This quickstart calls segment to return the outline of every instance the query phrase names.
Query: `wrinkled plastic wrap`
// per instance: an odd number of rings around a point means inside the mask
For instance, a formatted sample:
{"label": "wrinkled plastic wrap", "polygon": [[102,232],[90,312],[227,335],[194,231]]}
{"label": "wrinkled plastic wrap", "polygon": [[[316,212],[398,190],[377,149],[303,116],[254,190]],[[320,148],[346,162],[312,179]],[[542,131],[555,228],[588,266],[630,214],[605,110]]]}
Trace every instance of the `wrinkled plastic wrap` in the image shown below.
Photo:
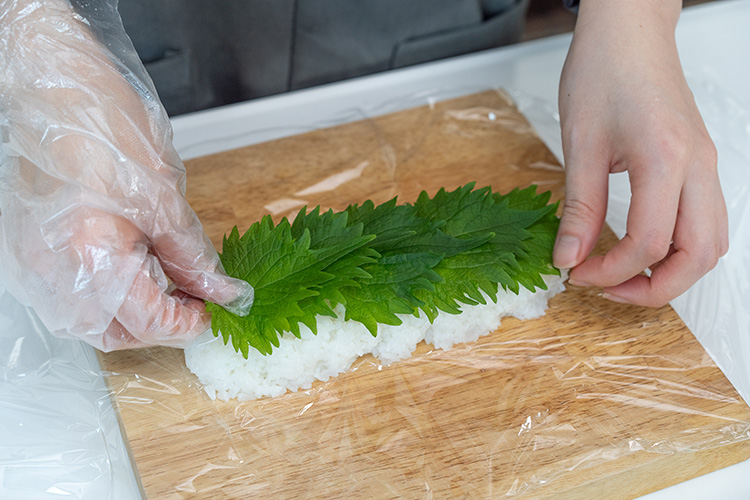
{"label": "wrinkled plastic wrap", "polygon": [[[98,370],[93,350],[81,343],[51,336],[37,317],[5,293],[0,299],[0,498],[57,498],[131,499],[145,492],[149,498],[542,498],[592,482],[644,493],[629,472],[645,466],[658,474],[670,474],[669,462],[750,440],[750,409],[727,380],[719,376],[709,355],[666,308],[655,312],[610,303],[591,291],[573,288],[551,301],[546,317],[529,322],[506,320],[498,333],[444,352],[421,346],[412,358],[386,368],[370,357],[360,359],[347,374],[304,391],[253,402],[212,402],[185,366],[181,350],[156,348],[104,355],[108,386]],[[408,182],[413,182],[410,159],[430,152],[430,140],[463,138],[478,148],[504,129],[527,139],[535,134],[528,124],[502,107],[471,105],[446,112],[433,104],[446,95],[440,90],[402,99],[415,106],[429,104],[428,111],[413,116],[410,127],[419,133],[399,135],[378,120],[368,119],[357,126],[367,148],[351,148],[331,135],[326,139],[340,151],[336,163],[321,157],[326,171],[311,169],[295,188],[279,186],[259,194],[246,213],[287,215],[306,203],[329,202],[342,189],[357,185],[361,194],[394,195]],[[732,250],[703,281],[722,280],[720,284],[690,290],[685,320],[700,325],[697,334],[724,368],[728,366],[738,389],[748,388],[746,305],[749,236],[747,151],[739,146],[750,144],[749,108],[707,85],[694,89],[720,152],[720,168],[729,206]],[[525,161],[509,166],[560,197],[562,189],[560,168],[545,154],[539,162],[531,153]],[[222,199],[215,198],[215,212],[198,212],[213,240],[237,222]],[[550,131],[555,129],[553,106],[511,91],[524,113],[547,117]],[[351,116],[363,118],[390,108],[407,108],[402,102],[371,110],[353,110]],[[130,459],[141,479],[129,477],[126,464]],[[283,164],[267,175],[285,180]],[[722,116],[738,118],[722,127]],[[120,424],[128,439],[119,442]],[[635,481],[609,483],[621,476]]]}
{"label": "wrinkled plastic wrap", "polygon": [[[692,456],[725,445],[741,444],[750,438],[750,410],[671,309],[652,310],[614,304],[599,297],[596,291],[573,287],[551,301],[546,317],[526,322],[506,319],[497,333],[444,351],[421,345],[412,358],[386,367],[370,357],[360,358],[349,372],[312,388],[274,398],[243,402],[211,401],[186,368],[180,351],[161,349],[109,354],[103,357],[146,494],[154,498],[202,497],[233,498],[243,495],[273,498],[449,498],[545,498],[601,481],[620,481],[633,495],[644,493],[628,474],[638,467],[670,475],[669,458]],[[249,225],[242,217],[263,213],[290,215],[304,204],[338,208],[360,196],[382,201],[397,193],[408,198],[433,183],[520,176],[520,183],[533,182],[561,196],[563,175],[551,156],[522,142],[535,137],[527,122],[503,105],[503,95],[484,95],[444,107],[423,95],[411,98],[413,105],[428,104],[418,112],[365,120],[345,128],[304,136],[297,141],[258,145],[251,153],[236,152],[187,164],[196,186],[193,200],[210,236],[215,240],[234,223]],[[228,200],[248,190],[242,178],[226,173],[237,192],[228,187],[221,202],[203,204],[203,186],[217,166],[243,165],[260,187],[244,204],[231,204]],[[519,152],[512,163],[473,163],[460,173],[445,152],[469,159],[501,132],[512,134]],[[278,169],[270,172],[264,162],[278,162]],[[308,152],[304,158],[295,157],[296,147]],[[545,103],[531,103],[539,113]]]}
{"label": "wrinkled plastic wrap", "polygon": [[7,500],[28,500],[61,498],[127,500],[140,498],[138,486],[131,472],[128,451],[122,440],[115,412],[93,348],[83,343],[51,335],[34,312],[18,303],[9,293],[0,293],[0,498]]}

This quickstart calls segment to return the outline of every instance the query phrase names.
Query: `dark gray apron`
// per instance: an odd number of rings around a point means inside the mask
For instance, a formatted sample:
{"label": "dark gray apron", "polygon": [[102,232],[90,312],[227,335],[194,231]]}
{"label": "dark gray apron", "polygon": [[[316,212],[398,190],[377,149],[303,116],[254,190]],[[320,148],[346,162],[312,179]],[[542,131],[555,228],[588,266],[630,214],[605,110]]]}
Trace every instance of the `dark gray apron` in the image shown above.
{"label": "dark gray apron", "polygon": [[528,0],[146,0],[120,0],[119,7],[124,26],[155,85],[162,101],[170,115],[174,115],[303,88],[499,46],[520,40]]}

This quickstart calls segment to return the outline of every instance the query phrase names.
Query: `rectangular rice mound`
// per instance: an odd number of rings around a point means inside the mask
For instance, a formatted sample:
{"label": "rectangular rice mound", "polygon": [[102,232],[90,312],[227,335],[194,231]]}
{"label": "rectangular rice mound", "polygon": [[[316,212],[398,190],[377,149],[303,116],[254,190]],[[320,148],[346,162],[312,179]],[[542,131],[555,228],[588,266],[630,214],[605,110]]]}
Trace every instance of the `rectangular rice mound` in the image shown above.
{"label": "rectangular rice mound", "polygon": [[360,322],[344,320],[344,310],[340,306],[336,311],[338,318],[318,317],[316,336],[307,327],[301,326],[301,339],[286,332],[280,339],[280,346],[266,356],[251,348],[247,360],[209,330],[184,350],[187,367],[199,378],[208,396],[226,401],[235,398],[241,401],[282,395],[287,391],[309,389],[315,380],[325,381],[347,370],[358,357],[371,353],[385,365],[410,357],[420,341],[424,340],[438,349],[450,349],[453,345],[473,341],[496,330],[504,317],[509,316],[524,320],[544,315],[549,299],[564,290],[565,272],[562,276],[543,276],[548,289],[534,292],[521,288],[518,294],[500,289],[496,303],[486,297],[487,305],[461,305],[462,314],[456,315],[441,312],[432,324],[422,313],[419,317],[408,315],[399,316],[403,322],[400,326],[378,325],[378,335],[374,338]]}

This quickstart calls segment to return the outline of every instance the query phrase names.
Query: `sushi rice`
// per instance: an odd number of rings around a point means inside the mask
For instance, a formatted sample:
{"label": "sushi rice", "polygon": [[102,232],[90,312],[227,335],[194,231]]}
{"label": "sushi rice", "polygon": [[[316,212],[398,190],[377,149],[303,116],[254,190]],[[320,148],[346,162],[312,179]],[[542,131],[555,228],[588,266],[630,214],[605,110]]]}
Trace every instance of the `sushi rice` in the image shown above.
{"label": "sushi rice", "polygon": [[315,380],[325,381],[345,371],[361,356],[371,353],[384,365],[408,358],[422,340],[439,349],[449,349],[455,344],[475,341],[497,329],[503,317],[509,316],[524,320],[544,315],[549,299],[564,290],[565,271],[562,276],[544,276],[548,289],[534,292],[522,288],[518,294],[500,289],[496,303],[488,299],[485,305],[461,305],[462,313],[457,315],[441,312],[432,324],[422,313],[419,317],[408,315],[399,316],[403,322],[400,326],[378,325],[378,336],[373,337],[361,323],[354,321],[344,321],[344,310],[340,306],[336,311],[338,318],[318,316],[318,332],[315,336],[307,327],[301,326],[301,339],[286,332],[280,339],[280,346],[274,349],[272,354],[265,356],[251,348],[247,360],[230,345],[224,345],[222,337],[214,337],[210,329],[185,349],[186,365],[199,379],[209,397],[226,401],[235,398],[241,401],[282,395],[286,392],[310,388]]}

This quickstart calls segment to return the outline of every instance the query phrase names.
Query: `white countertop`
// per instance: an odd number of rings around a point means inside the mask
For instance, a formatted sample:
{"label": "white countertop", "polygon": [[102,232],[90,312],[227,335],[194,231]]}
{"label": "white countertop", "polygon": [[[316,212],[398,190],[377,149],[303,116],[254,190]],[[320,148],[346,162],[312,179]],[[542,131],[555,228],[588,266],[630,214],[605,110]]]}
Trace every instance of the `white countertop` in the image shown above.
{"label": "white countertop", "polygon": [[[35,317],[0,291],[0,363],[6,363],[0,381],[0,499],[73,498],[114,500],[140,498],[133,471],[93,351],[81,343],[51,338]],[[567,34],[454,59],[175,118],[175,144],[185,159],[402,109],[424,102],[425,95],[441,99],[496,87],[508,89],[553,152],[560,158],[559,124],[555,123],[558,79],[570,39]],[[750,0],[723,1],[686,9],[678,27],[678,45],[686,74],[718,149],[720,173],[730,209],[731,250],[717,270],[672,304],[743,397],[750,401],[750,322],[741,298],[750,292],[740,276],[747,276],[750,265],[750,236],[743,226],[750,214],[750,95],[746,91],[750,75]],[[750,462],[745,462],[646,496],[647,500],[750,499]],[[620,180],[615,181],[608,221],[617,234],[622,234],[627,195]],[[723,300],[721,293],[735,295]]]}

